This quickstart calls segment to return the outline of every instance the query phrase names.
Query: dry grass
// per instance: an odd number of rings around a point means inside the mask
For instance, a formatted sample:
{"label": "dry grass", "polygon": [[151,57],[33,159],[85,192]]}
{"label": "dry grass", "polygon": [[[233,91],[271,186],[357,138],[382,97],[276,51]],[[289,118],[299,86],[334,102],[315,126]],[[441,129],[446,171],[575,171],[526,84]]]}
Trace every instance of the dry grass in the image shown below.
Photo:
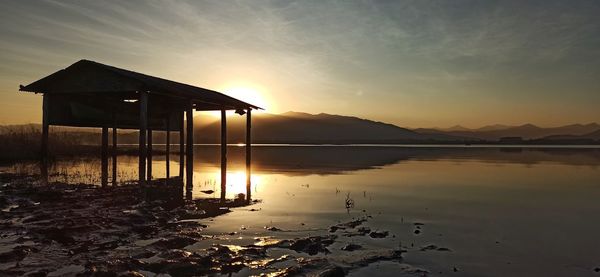
{"label": "dry grass", "polygon": [[[0,126],[0,162],[10,162],[26,160],[34,160],[40,158],[41,142],[41,125],[22,125]],[[61,130],[52,130],[49,140],[49,157],[52,158],[58,155],[70,155],[93,154],[100,148],[96,145],[83,144],[85,135]]]}

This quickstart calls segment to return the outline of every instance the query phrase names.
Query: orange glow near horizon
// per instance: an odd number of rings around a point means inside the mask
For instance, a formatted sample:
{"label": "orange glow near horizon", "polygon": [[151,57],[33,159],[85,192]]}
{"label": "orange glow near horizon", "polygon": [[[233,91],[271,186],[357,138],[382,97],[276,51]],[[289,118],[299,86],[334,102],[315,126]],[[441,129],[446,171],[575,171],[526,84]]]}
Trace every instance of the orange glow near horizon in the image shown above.
{"label": "orange glow near horizon", "polygon": [[264,89],[259,88],[253,85],[243,84],[233,84],[226,87],[221,91],[230,96],[248,103],[262,108],[266,110],[271,107],[271,102],[265,94]]}
{"label": "orange glow near horizon", "polygon": [[[265,92],[266,90],[257,86],[244,83],[233,83],[233,84],[225,86],[218,91],[223,93],[227,95],[240,100],[259,107],[267,111],[272,111],[273,105],[273,101],[271,101]],[[203,114],[209,115],[216,118],[220,118],[220,111],[204,111]],[[262,110],[257,110],[257,112],[261,112]]]}

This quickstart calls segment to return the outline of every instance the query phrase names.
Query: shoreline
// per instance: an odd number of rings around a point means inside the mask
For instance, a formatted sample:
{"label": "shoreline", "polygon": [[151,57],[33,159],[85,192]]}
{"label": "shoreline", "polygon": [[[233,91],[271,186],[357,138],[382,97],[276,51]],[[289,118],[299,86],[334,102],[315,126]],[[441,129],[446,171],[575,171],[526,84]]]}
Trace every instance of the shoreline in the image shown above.
{"label": "shoreline", "polygon": [[364,225],[370,216],[336,224],[319,232],[310,231],[307,236],[291,237],[285,231],[273,226],[265,226],[265,231],[271,235],[250,237],[245,245],[231,245],[226,242],[238,233],[234,230],[220,235],[205,235],[204,231],[212,219],[246,205],[230,201],[223,204],[211,199],[184,200],[176,205],[165,200],[143,201],[139,187],[131,185],[102,188],[93,185],[53,183],[46,185],[37,184],[35,177],[10,174],[0,174],[2,190],[0,196],[1,216],[0,227],[3,234],[0,240],[0,274],[10,276],[89,276],[154,276],[159,273],[177,276],[238,273],[251,275],[265,273],[275,276],[289,276],[299,274],[315,274],[321,276],[344,276],[355,269],[362,268],[381,261],[401,262],[404,273],[426,273],[426,270],[403,264],[402,254],[411,249],[399,246],[388,249],[364,249],[360,245],[343,242],[345,238],[358,237],[380,240],[392,235],[382,231],[372,231]]}

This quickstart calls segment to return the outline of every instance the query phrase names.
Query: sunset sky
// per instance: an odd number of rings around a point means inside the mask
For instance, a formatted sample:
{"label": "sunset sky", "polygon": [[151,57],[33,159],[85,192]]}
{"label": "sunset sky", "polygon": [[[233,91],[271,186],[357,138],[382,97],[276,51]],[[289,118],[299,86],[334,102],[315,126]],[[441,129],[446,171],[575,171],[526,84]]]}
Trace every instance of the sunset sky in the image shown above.
{"label": "sunset sky", "polygon": [[219,1],[0,1],[0,124],[41,122],[41,97],[18,92],[18,84],[27,84],[82,59],[87,59],[178,81],[226,92],[233,96],[264,106],[271,113],[294,111],[350,115],[388,122],[407,127],[443,127],[459,124],[470,127],[499,123],[506,124],[534,123],[544,126],[600,121],[600,1]]}

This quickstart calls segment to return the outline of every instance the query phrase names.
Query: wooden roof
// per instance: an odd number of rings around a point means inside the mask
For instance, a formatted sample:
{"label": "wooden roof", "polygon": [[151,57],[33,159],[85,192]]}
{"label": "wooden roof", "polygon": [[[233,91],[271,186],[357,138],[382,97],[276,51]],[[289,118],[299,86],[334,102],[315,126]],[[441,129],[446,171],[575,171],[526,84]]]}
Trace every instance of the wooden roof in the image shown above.
{"label": "wooden roof", "polygon": [[261,109],[261,108],[226,95],[216,91],[156,77],[87,60],[81,60],[68,67],[45,77],[28,85],[20,87],[20,91],[48,94],[71,94],[97,96],[113,96],[125,99],[135,99],[139,91],[145,91],[175,100],[190,100],[194,102],[196,110],[247,109]]}

